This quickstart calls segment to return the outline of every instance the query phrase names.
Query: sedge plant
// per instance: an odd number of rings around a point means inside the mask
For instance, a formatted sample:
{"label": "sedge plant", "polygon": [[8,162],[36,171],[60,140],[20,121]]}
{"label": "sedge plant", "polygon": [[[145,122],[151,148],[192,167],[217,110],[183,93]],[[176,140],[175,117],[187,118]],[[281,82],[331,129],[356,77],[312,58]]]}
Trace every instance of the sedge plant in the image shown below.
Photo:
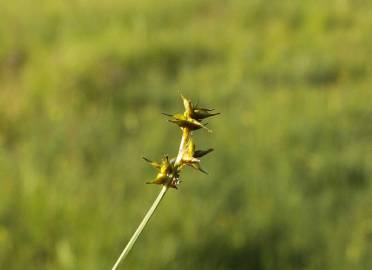
{"label": "sedge plant", "polygon": [[204,119],[220,114],[212,112],[215,110],[200,107],[194,104],[183,96],[181,95],[184,107],[184,114],[172,114],[162,113],[168,117],[169,117],[168,121],[177,125],[182,130],[182,136],[177,156],[173,158],[169,158],[166,154],[162,159],[161,162],[156,162],[144,157],[143,158],[146,162],[157,170],[157,176],[151,181],[147,182],[147,184],[154,184],[161,185],[162,187],[158,195],[120,255],[111,270],[117,269],[119,265],[126,257],[132,248],[142,231],[157,208],[166,193],[170,188],[177,189],[181,181],[180,177],[182,169],[186,167],[191,167],[203,173],[208,174],[200,165],[200,158],[213,151],[212,148],[205,150],[197,150],[193,138],[193,132],[202,129],[212,132],[203,121]]}

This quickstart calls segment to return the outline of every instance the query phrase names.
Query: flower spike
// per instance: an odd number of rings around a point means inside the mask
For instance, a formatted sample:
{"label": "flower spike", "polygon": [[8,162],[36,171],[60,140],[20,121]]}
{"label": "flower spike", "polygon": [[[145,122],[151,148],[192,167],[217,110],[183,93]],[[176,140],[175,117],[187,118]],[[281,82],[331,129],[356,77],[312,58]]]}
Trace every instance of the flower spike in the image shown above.
{"label": "flower spike", "polygon": [[176,188],[181,181],[179,178],[181,170],[187,165],[206,174],[208,173],[200,166],[200,159],[214,150],[211,148],[204,150],[196,150],[196,148],[192,136],[192,132],[201,129],[205,129],[209,132],[213,132],[205,126],[208,124],[201,122],[206,118],[220,114],[211,109],[205,108],[195,105],[181,94],[180,93],[184,108],[184,113],[173,114],[163,113],[162,114],[170,118],[167,120],[177,125],[182,129],[182,139],[179,152],[176,158],[169,160],[168,156],[165,156],[160,163],[155,162],[144,157],[142,158],[153,167],[157,169],[158,173],[153,181],[147,183],[160,184],[169,187]]}
{"label": "flower spike", "polygon": [[195,151],[195,145],[191,138],[190,139],[186,147],[187,147],[187,151],[184,152],[182,159],[182,163],[186,165],[190,166],[206,174],[209,174],[201,167],[199,158],[213,151],[213,149],[203,150],[199,150]]}
{"label": "flower spike", "polygon": [[177,176],[177,172],[176,174],[175,171],[174,167],[170,161],[169,160],[168,156],[166,156],[162,159],[162,163],[160,164],[147,159],[148,158],[144,158],[148,163],[159,170],[159,171],[154,180],[145,183],[150,184],[154,184],[169,185],[172,181],[173,183],[173,178]]}
{"label": "flower spike", "polygon": [[209,117],[215,116],[221,114],[219,113],[212,113],[213,109],[202,108],[197,105],[194,106],[191,101],[190,101],[187,99],[181,94],[181,98],[182,98],[185,109],[184,115],[187,117],[189,117],[199,121]]}
{"label": "flower spike", "polygon": [[182,180],[180,178],[181,171],[186,165],[198,170],[206,174],[208,173],[200,166],[200,158],[213,151],[212,148],[205,150],[195,150],[195,145],[192,136],[194,131],[201,129],[205,129],[210,132],[212,131],[206,127],[207,124],[201,122],[206,118],[220,114],[218,113],[213,113],[213,109],[202,108],[197,105],[195,106],[187,99],[181,95],[185,111],[181,114],[172,114],[162,113],[171,118],[167,121],[177,124],[182,129],[182,137],[177,157],[170,159],[165,155],[160,163],[151,160],[145,157],[142,157],[146,162],[157,170],[156,178],[151,181],[147,182],[147,184],[157,184],[163,186],[157,197],[147,212],[144,218],[115,263],[112,270],[116,270],[120,262],[126,257],[151,217],[157,208],[169,188],[177,189]]}

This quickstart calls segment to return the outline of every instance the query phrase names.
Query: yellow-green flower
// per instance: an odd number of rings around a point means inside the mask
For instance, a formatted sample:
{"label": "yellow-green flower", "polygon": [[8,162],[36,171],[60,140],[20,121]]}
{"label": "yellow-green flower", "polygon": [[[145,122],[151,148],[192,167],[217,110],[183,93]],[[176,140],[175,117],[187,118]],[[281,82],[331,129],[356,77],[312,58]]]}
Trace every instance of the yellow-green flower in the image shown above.
{"label": "yellow-green flower", "polygon": [[181,95],[181,96],[185,110],[183,114],[171,114],[163,113],[164,115],[172,117],[168,121],[176,124],[182,128],[186,128],[192,131],[197,130],[203,128],[210,132],[212,131],[206,127],[206,124],[203,124],[202,121],[203,119],[220,114],[218,113],[212,113],[213,109],[208,109],[199,107],[192,104],[192,102],[187,99]]}
{"label": "yellow-green flower", "polygon": [[219,114],[221,113],[212,113],[213,109],[202,108],[198,106],[194,106],[191,101],[190,101],[183,96],[181,94],[181,98],[182,98],[185,110],[184,115],[191,118],[199,121],[209,117],[214,116]]}
{"label": "yellow-green flower", "polygon": [[190,166],[206,174],[208,173],[201,167],[199,158],[213,151],[213,149],[203,150],[195,150],[195,145],[191,137],[187,143],[186,148],[183,154],[182,159],[182,163],[186,165]]}
{"label": "yellow-green flower", "polygon": [[158,172],[154,180],[146,183],[164,185],[175,189],[180,182],[180,172],[185,165],[190,166],[206,174],[208,173],[200,166],[200,158],[213,151],[212,148],[205,150],[196,150],[192,137],[194,131],[203,128],[210,132],[212,131],[207,128],[205,123],[202,123],[203,119],[220,114],[218,113],[212,113],[213,109],[202,108],[196,105],[194,106],[191,101],[190,101],[181,95],[181,96],[185,110],[182,114],[172,114],[162,113],[171,118],[167,121],[177,124],[182,130],[182,139],[177,157],[169,160],[168,156],[165,156],[160,163],[152,161],[146,158],[143,159],[159,171]]}
{"label": "yellow-green flower", "polygon": [[179,127],[183,128],[187,128],[192,131],[197,130],[203,128],[207,130],[209,132],[211,132],[211,130],[209,129],[203,124],[199,121],[188,116],[180,114],[174,114],[174,115],[163,113],[164,115],[169,116],[172,118],[167,121],[177,124]]}
{"label": "yellow-green flower", "polygon": [[144,157],[142,158],[148,163],[155,168],[159,170],[154,180],[145,183],[149,184],[152,184],[167,185],[173,188],[177,188],[177,185],[179,181],[179,171],[178,169],[174,167],[174,161],[170,163],[168,156],[165,156],[162,160],[161,164],[158,163],[150,160]]}

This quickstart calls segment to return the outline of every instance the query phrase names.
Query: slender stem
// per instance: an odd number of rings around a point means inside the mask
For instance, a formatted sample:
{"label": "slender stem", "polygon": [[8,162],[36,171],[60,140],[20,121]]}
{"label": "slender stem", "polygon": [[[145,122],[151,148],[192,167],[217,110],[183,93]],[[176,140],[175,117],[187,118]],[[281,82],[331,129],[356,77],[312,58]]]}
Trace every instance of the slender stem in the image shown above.
{"label": "slender stem", "polygon": [[[116,270],[121,261],[125,259],[128,254],[144,228],[155,211],[157,207],[169,188],[169,186],[164,184],[160,192],[150,208],[146,214],[142,221],[122,252],[116,262],[112,268],[112,270]],[[188,140],[190,135],[190,131],[186,128],[182,128],[182,137],[180,145],[178,154],[175,162],[175,166],[178,166],[181,162],[185,146],[185,144]]]}
{"label": "slender stem", "polygon": [[159,204],[166,193],[167,189],[168,191],[168,186],[164,185],[163,186],[160,192],[150,208],[135,232],[122,252],[116,262],[112,268],[112,270],[116,270],[121,261],[125,258],[130,251],[139,236],[144,228],[156,209]]}

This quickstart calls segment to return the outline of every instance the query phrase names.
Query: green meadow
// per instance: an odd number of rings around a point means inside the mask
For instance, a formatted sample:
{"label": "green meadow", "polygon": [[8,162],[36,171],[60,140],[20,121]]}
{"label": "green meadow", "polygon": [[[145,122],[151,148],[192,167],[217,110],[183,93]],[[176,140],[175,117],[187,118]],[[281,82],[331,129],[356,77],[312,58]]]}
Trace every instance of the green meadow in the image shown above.
{"label": "green meadow", "polygon": [[180,93],[202,106],[214,107],[221,115],[208,120],[211,134],[201,130],[195,133],[197,146],[216,149],[201,162],[208,175],[186,168],[182,176],[183,181],[178,190],[170,190],[120,269],[237,270],[305,269],[372,270],[372,2],[367,0],[295,1],[256,0],[208,1],[100,0],[13,0],[0,2],[0,269],[13,270],[23,269],[54,270],[85,269],[93,270],[110,269],[159,191],[160,186],[144,184],[155,177],[155,171],[142,160],[142,156],[159,161],[164,154],[176,156],[181,135],[180,129],[165,120],[162,112],[174,113],[183,111]]}

